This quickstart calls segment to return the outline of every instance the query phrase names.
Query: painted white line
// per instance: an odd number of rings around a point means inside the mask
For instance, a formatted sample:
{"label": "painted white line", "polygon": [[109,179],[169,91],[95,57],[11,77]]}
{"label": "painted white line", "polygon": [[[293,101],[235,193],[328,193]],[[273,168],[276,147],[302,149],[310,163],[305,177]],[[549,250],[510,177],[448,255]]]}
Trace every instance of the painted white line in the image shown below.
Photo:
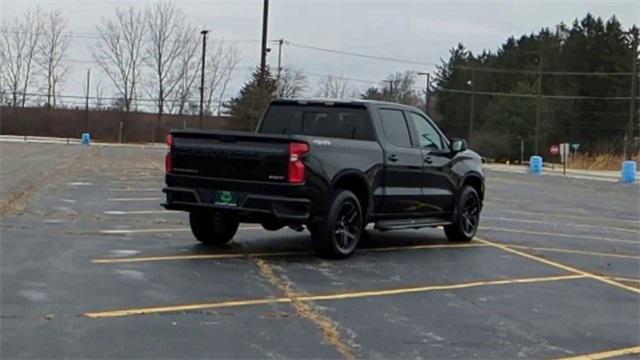
{"label": "painted white line", "polygon": [[159,192],[162,190],[159,188],[114,188],[110,188],[109,191],[118,192],[136,192],[155,191]]}
{"label": "painted white line", "polygon": [[573,234],[569,234],[554,232],[548,232],[528,230],[522,230],[506,228],[490,227],[480,226],[479,229],[485,231],[507,232],[512,233],[527,234],[534,235],[540,237],[561,237],[577,239],[587,239],[599,241],[610,242],[614,242],[636,244],[640,244],[640,241],[634,240],[616,239],[601,237],[582,235]]}
{"label": "painted white line", "polygon": [[488,216],[481,216],[482,219],[503,221],[508,222],[516,222],[533,224],[556,225],[563,227],[571,227],[591,229],[601,230],[605,230],[618,231],[625,232],[638,233],[638,229],[634,229],[615,227],[595,225],[579,224],[566,222],[560,223],[555,223],[551,221],[537,220],[524,219],[516,218],[498,217]]}
{"label": "painted white line", "polygon": [[[190,228],[154,228],[150,229],[108,229],[98,231],[102,234],[121,235],[143,233],[162,233],[185,232],[191,232]],[[255,230],[264,229],[260,226],[249,226],[245,227],[239,227],[238,230]]]}
{"label": "painted white line", "polygon": [[181,232],[190,231],[190,228],[158,228],[154,229],[116,229],[100,230],[100,234],[114,234],[121,235],[126,234],[149,233],[158,233],[156,232],[164,233]]}
{"label": "painted white line", "polygon": [[104,211],[103,214],[106,215],[137,215],[160,214],[180,214],[185,213],[180,211],[165,210],[159,209],[161,210],[142,210],[126,211],[114,210]]}
{"label": "painted white line", "polygon": [[[575,215],[560,213],[547,213],[530,211],[516,210],[500,208],[500,212],[504,212],[518,215],[533,216],[537,216],[545,218],[552,218],[550,219],[559,218],[574,219],[586,221],[594,220],[599,221],[615,222],[633,225],[634,227],[638,227],[638,220],[622,219],[618,218],[596,217],[589,217],[585,215]],[[499,202],[485,201],[485,203],[493,203],[499,206]]]}
{"label": "painted white line", "polygon": [[163,200],[163,198],[151,197],[143,197],[141,198],[111,198],[107,199],[108,201],[115,202],[124,202],[143,201],[159,201]]}
{"label": "painted white line", "polygon": [[69,186],[89,186],[94,185],[90,182],[70,182],[66,184]]}

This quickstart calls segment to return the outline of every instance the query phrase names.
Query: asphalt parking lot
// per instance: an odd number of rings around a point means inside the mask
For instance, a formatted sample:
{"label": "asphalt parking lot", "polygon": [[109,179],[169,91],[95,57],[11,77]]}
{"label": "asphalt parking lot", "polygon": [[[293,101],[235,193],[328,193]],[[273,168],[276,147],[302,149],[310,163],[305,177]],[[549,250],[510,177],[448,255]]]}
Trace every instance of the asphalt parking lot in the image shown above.
{"label": "asphalt parking lot", "polygon": [[587,355],[603,358],[632,358],[640,352],[640,259],[639,218],[640,186],[554,176],[533,177],[522,174],[487,171],[487,195],[478,238],[469,244],[448,244],[440,228],[382,233],[370,230],[370,240],[350,259],[332,262],[314,256],[308,233],[285,230],[270,233],[254,225],[243,225],[230,246],[218,250],[199,246],[189,233],[186,214],[161,209],[164,149],[156,148],[0,143],[0,205],[1,357],[6,358],[503,358],[559,358]]}

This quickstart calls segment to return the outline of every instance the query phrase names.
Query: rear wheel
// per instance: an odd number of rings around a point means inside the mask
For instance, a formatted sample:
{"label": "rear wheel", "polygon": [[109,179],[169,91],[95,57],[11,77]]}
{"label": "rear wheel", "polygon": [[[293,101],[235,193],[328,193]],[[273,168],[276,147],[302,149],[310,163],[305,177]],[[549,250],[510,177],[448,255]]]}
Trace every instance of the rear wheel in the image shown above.
{"label": "rear wheel", "polygon": [[189,217],[191,230],[196,239],[207,245],[223,245],[229,242],[233,237],[237,231],[239,224],[237,217],[233,213],[228,213],[212,211],[193,211],[189,213]]}
{"label": "rear wheel", "polygon": [[449,241],[458,242],[468,242],[474,237],[478,229],[481,206],[481,201],[474,187],[466,186],[462,191],[458,200],[454,217],[452,224],[444,227],[445,233]]}
{"label": "rear wheel", "polygon": [[352,254],[357,246],[363,231],[363,219],[362,210],[358,199],[352,192],[345,190],[340,190],[335,194],[325,221],[319,224],[315,224],[311,229],[312,233],[312,238],[315,249],[322,255],[334,258],[345,258]]}

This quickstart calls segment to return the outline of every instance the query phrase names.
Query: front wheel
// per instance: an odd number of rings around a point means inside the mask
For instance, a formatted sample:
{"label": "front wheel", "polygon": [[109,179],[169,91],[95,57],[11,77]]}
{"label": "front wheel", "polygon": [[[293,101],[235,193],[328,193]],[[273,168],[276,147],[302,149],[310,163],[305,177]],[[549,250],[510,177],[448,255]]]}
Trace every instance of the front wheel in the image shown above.
{"label": "front wheel", "polygon": [[311,227],[312,238],[315,249],[322,255],[333,258],[345,258],[352,254],[357,246],[363,231],[363,216],[361,207],[358,199],[352,192],[345,190],[341,190],[335,194],[328,213],[324,221]]}
{"label": "front wheel", "polygon": [[237,231],[239,224],[237,217],[234,214],[214,211],[190,211],[189,216],[191,230],[196,239],[206,245],[223,245],[229,242],[233,237]]}
{"label": "front wheel", "polygon": [[456,242],[469,242],[476,235],[479,224],[479,218],[481,207],[481,202],[478,194],[474,188],[467,185],[462,191],[457,201],[453,222],[452,224],[444,227],[445,233],[449,241]]}

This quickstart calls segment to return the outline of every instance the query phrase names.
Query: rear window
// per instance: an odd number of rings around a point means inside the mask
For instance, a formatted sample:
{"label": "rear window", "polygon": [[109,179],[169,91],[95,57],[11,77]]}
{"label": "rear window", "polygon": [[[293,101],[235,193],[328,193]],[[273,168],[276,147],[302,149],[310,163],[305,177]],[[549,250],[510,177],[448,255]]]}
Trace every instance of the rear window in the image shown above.
{"label": "rear window", "polygon": [[296,134],[349,139],[368,140],[373,140],[368,112],[365,108],[345,106],[330,106],[286,104],[277,104],[270,107],[263,121],[259,132],[271,134]]}

